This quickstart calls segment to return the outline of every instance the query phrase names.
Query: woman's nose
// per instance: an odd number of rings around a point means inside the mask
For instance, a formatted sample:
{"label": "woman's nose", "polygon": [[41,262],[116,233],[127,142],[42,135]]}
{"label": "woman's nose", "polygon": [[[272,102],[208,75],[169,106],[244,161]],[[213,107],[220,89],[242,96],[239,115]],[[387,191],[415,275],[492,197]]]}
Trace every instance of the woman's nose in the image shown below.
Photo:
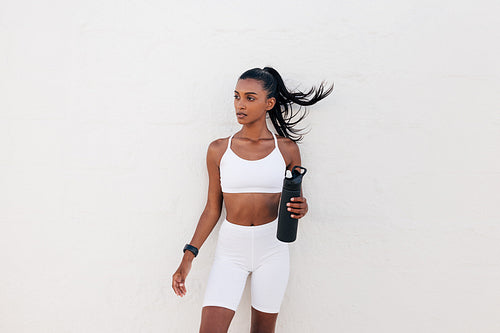
{"label": "woman's nose", "polygon": [[244,109],[245,107],[245,105],[243,101],[241,100],[237,100],[237,108],[240,109]]}

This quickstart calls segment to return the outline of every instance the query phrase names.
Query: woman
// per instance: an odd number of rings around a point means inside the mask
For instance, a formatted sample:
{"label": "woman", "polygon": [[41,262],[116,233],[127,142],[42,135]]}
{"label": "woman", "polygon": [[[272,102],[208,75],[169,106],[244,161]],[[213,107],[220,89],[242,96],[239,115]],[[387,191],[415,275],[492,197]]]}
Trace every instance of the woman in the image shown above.
{"label": "woman", "polygon": [[[209,178],[208,199],[191,241],[185,248],[181,264],[173,276],[172,287],[177,295],[182,296],[186,294],[185,280],[190,270],[192,261],[216,224],[221,214],[223,200],[226,207],[226,217],[221,226],[213,265],[209,276],[203,305],[200,332],[227,332],[241,298],[248,274],[252,274],[251,281],[252,313],[251,332],[274,332],[276,321],[289,277],[289,259],[288,244],[279,241],[276,237],[278,209],[285,170],[302,163],[297,143],[302,138],[293,126],[304,117],[291,121],[298,114],[291,111],[292,102],[303,107],[314,104],[331,93],[333,86],[326,90],[322,82],[318,89],[313,88],[306,93],[288,91],[279,73],[271,67],[249,69],[239,77],[234,93],[234,103],[237,119],[242,126],[241,130],[227,138],[215,140],[208,146],[207,163]],[[300,219],[308,212],[307,200],[302,196],[293,198],[287,205],[292,217]],[[270,118],[279,136],[269,132],[266,123],[266,114]]]}

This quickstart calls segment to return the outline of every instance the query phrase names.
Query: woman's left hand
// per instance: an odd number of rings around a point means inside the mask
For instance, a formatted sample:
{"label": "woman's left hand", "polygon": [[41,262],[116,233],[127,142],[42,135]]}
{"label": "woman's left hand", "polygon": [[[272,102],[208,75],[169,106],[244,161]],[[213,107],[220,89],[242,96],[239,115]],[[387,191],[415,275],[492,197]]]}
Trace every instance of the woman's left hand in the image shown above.
{"label": "woman's left hand", "polygon": [[291,213],[291,217],[297,219],[299,219],[305,216],[308,210],[308,205],[305,197],[293,197],[289,203],[287,203],[287,210]]}

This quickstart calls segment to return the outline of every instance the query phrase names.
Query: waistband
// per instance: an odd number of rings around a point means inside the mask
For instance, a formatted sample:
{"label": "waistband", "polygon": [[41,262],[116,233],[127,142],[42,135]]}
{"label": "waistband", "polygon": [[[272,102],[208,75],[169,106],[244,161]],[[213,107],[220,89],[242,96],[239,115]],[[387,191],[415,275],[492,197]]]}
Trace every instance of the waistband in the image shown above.
{"label": "waistband", "polygon": [[239,225],[231,222],[226,219],[224,219],[223,224],[228,227],[235,229],[242,230],[264,230],[269,229],[276,228],[278,221],[278,216],[276,219],[270,222],[261,225],[253,226],[249,226]]}

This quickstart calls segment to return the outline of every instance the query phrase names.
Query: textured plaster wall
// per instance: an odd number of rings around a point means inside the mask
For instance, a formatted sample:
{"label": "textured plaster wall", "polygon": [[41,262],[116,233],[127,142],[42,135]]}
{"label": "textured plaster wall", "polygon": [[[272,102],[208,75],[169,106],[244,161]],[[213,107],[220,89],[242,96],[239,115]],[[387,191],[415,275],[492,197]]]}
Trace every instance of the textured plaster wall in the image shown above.
{"label": "textured plaster wall", "polygon": [[[205,156],[209,142],[239,130],[233,113],[232,92],[238,75],[250,67],[276,66],[291,87],[307,88],[325,79],[335,83],[335,93],[312,109],[305,123],[311,131],[300,146],[304,165],[309,169],[303,189],[310,204],[310,213],[301,221],[298,240],[291,246],[292,273],[276,332],[440,332],[500,332],[500,219],[499,198],[500,178],[499,45],[498,5],[496,1],[212,1],[0,1],[0,332],[197,332],[200,319],[201,302],[214,251],[218,226],[200,251],[187,282],[188,295],[180,300],[171,289],[171,277],[181,258],[181,247],[190,239],[206,201],[207,179]],[[249,326],[250,298],[247,288],[229,332],[246,332]]]}

